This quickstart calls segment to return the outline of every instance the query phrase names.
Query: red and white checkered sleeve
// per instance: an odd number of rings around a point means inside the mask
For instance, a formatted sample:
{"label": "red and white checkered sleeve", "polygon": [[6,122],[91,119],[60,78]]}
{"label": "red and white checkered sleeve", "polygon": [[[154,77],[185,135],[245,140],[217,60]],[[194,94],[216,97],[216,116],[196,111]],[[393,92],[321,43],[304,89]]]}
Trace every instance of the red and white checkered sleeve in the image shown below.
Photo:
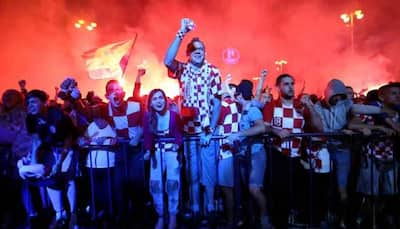
{"label": "red and white checkered sleeve", "polygon": [[210,74],[211,79],[210,86],[210,91],[213,96],[218,98],[222,93],[222,89],[221,78],[219,70],[215,67],[212,67]]}

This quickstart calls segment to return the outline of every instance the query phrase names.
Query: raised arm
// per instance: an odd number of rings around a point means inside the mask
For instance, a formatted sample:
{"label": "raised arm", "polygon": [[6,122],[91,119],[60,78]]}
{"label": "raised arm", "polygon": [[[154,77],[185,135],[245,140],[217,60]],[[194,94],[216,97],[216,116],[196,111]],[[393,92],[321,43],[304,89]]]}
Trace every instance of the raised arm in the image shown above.
{"label": "raised arm", "polygon": [[304,94],[301,98],[301,102],[307,109],[307,115],[309,119],[310,125],[313,129],[314,130],[318,132],[323,132],[323,125],[322,120],[320,115],[317,111],[314,106],[315,106],[312,102],[309,96],[310,95]]}
{"label": "raised arm", "polygon": [[139,68],[138,71],[135,82],[134,87],[133,93],[132,95],[135,101],[140,101],[141,82],[141,78],[146,74],[146,69],[144,68]]}
{"label": "raised arm", "polygon": [[166,54],[164,58],[164,63],[169,69],[174,70],[175,70],[177,66],[177,62],[175,59],[178,51],[183,39],[187,32],[191,31],[191,25],[194,23],[190,20],[191,19],[185,18],[181,20],[181,25],[174,39],[168,49]]}
{"label": "raised arm", "polygon": [[262,91],[265,80],[268,73],[269,72],[265,69],[263,69],[260,74],[260,78],[259,78],[255,94],[255,99],[259,101],[261,100]]}

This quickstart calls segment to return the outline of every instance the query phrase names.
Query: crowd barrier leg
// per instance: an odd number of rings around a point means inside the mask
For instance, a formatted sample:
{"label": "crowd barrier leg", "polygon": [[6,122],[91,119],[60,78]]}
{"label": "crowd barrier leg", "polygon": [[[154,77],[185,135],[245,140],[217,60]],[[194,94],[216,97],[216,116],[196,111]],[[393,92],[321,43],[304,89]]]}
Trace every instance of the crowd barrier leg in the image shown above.
{"label": "crowd barrier leg", "polygon": [[164,143],[160,143],[161,146],[158,153],[159,153],[160,157],[160,172],[161,184],[162,202],[163,214],[162,216],[164,224],[167,220],[166,215],[167,210],[166,205],[164,202],[165,200],[165,194],[164,189],[165,185],[164,172],[164,159],[165,145]]}
{"label": "crowd barrier leg", "polygon": [[289,215],[288,221],[289,225],[295,223],[294,215],[295,213],[293,207],[294,200],[293,185],[293,158],[289,156],[288,158],[289,162],[288,165],[289,163],[289,188],[288,186],[289,192],[289,203],[288,207],[289,211]]}
{"label": "crowd barrier leg", "polygon": [[219,185],[218,186],[219,172],[218,166],[219,164],[219,149],[218,145],[219,143],[219,139],[211,139],[211,143],[209,144],[213,144],[214,149],[215,161],[215,168],[216,180],[214,196],[214,202],[213,200],[215,212],[220,212],[220,205],[219,207],[220,198],[222,198],[221,192],[222,194],[222,192]]}
{"label": "crowd barrier leg", "polygon": [[95,185],[94,181],[93,166],[92,156],[92,152],[90,149],[89,154],[90,162],[89,174],[90,178],[91,196],[91,205],[90,209],[91,213],[91,219],[93,222],[96,218],[97,213],[96,211],[95,194]]}
{"label": "crowd barrier leg", "polygon": [[112,216],[113,214],[113,197],[112,199],[113,194],[112,190],[111,181],[110,166],[109,152],[107,152],[107,183],[108,195],[108,199],[109,215]]}
{"label": "crowd barrier leg", "polygon": [[[195,139],[189,139],[184,142],[184,155],[186,159],[186,169],[187,181],[189,188],[189,207],[193,217],[195,217],[197,213],[198,215],[200,210],[200,206],[199,191],[200,191],[198,178],[199,174],[194,174],[193,173],[194,168],[192,167],[194,166],[198,167],[196,172],[198,173],[198,169],[200,168],[199,159],[199,150],[200,152],[199,145],[196,141]],[[194,209],[194,205],[197,208],[199,209]],[[193,179],[195,176],[196,180]]]}
{"label": "crowd barrier leg", "polygon": [[376,227],[376,205],[374,189],[374,170],[375,162],[374,157],[372,154],[370,158],[371,163],[370,170],[370,178],[371,186],[370,184],[371,190],[371,201],[372,209],[371,207],[372,224],[372,228],[375,229]]}
{"label": "crowd barrier leg", "polygon": [[[308,186],[309,191],[308,198],[309,198],[308,202],[309,208],[308,206],[309,221],[309,225],[314,225],[313,218],[313,195],[314,188],[313,190],[313,182],[314,166],[311,159],[311,154],[308,154],[307,157],[308,162],[309,166],[309,172],[308,170],[309,180],[309,188]],[[307,138],[304,140],[308,142],[307,143],[308,150],[305,151],[311,152],[311,149],[308,147],[311,147],[312,141],[311,143],[311,138]]]}

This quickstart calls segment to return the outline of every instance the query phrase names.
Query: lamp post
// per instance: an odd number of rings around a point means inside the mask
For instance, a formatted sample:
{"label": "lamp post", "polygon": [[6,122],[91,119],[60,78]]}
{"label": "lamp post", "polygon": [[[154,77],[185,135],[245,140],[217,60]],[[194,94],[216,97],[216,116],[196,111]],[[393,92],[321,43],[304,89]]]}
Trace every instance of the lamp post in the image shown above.
{"label": "lamp post", "polygon": [[347,13],[342,13],[340,17],[346,26],[350,28],[351,50],[354,55],[354,23],[355,19],[360,20],[364,17],[364,14],[362,10],[354,10],[354,11]]}
{"label": "lamp post", "polygon": [[89,31],[93,31],[97,26],[97,23],[95,22],[91,22],[89,23],[82,19],[77,20],[74,24],[75,28],[78,29],[85,28]]}

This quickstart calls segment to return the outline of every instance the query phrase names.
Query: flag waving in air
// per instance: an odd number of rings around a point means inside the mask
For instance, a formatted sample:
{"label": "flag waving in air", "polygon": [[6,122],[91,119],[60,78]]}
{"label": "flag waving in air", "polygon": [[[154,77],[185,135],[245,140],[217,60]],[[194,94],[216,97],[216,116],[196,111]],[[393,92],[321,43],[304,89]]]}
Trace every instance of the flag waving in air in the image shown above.
{"label": "flag waving in air", "polygon": [[132,48],[136,39],[137,38],[124,41],[114,43],[101,47],[90,50],[85,52],[82,56],[86,61],[86,67],[88,72],[91,79],[122,78],[128,63]]}

